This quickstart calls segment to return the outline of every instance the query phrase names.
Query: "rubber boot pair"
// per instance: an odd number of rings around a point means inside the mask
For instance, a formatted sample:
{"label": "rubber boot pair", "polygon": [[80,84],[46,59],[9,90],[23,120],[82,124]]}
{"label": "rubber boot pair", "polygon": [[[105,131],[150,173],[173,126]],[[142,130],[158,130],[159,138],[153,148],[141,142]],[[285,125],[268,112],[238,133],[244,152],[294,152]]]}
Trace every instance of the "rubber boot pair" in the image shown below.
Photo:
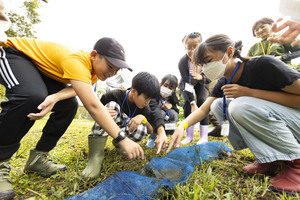
{"label": "rubber boot pair", "polygon": [[25,172],[33,173],[35,172],[40,175],[44,177],[49,177],[52,175],[57,173],[57,171],[64,171],[68,168],[64,165],[60,165],[55,163],[50,159],[47,157],[49,157],[49,153],[44,151],[34,150],[36,149],[31,149],[30,152],[30,154],[24,169]]}
{"label": "rubber boot pair", "polygon": [[296,193],[300,193],[300,159],[297,159],[293,161],[284,161],[285,165],[283,169],[270,181],[271,186],[269,187],[274,191],[279,192]]}
{"label": "rubber boot pair", "polygon": [[222,137],[221,132],[221,127],[217,119],[210,113],[209,116],[209,120],[212,124],[213,126],[211,131],[209,132],[208,133],[209,136],[218,137]]}
{"label": "rubber boot pair", "polygon": [[198,142],[197,143],[197,144],[201,144],[209,142],[208,141],[208,125],[201,125],[200,128],[200,138]]}
{"label": "rubber boot pair", "polygon": [[88,155],[88,162],[86,167],[83,171],[82,173],[83,177],[88,178],[94,178],[100,175],[102,164],[104,157],[104,150],[107,139],[108,136],[89,136],[88,139],[89,150]]}
{"label": "rubber boot pair", "polygon": [[11,168],[10,164],[10,160],[8,159],[9,160],[0,161],[0,200],[6,200],[13,199],[13,198],[15,195],[13,187],[11,183],[10,176],[10,172]]}
{"label": "rubber boot pair", "polygon": [[[204,126],[200,126],[200,140],[196,143],[199,144],[200,144],[208,142],[208,125],[202,125]],[[186,138],[180,143],[183,144],[187,144],[193,142],[194,128],[194,126],[193,126],[186,128]]]}
{"label": "rubber boot pair", "polygon": [[187,128],[186,131],[186,137],[182,142],[181,140],[181,144],[185,145],[186,144],[193,142],[194,128],[194,126],[191,126]]}

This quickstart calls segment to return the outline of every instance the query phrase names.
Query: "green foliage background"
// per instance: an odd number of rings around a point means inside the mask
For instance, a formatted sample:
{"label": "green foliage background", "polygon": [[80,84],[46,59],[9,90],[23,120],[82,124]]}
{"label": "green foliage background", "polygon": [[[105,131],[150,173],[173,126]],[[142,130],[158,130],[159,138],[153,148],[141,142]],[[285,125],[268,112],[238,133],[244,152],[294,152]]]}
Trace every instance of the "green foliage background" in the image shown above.
{"label": "green foliage background", "polygon": [[[35,174],[26,174],[19,170],[23,168],[28,157],[29,149],[34,147],[37,141],[40,137],[42,128],[46,124],[47,117],[37,121],[28,134],[23,138],[21,147],[12,159],[13,171],[16,175],[12,177],[17,199],[64,199],[72,195],[80,193],[93,188],[99,183],[117,172],[126,170],[137,171],[147,164],[154,157],[163,157],[166,153],[156,154],[156,149],[151,149],[146,147],[147,139],[139,143],[144,150],[145,154],[145,160],[139,159],[130,160],[125,156],[119,153],[111,144],[112,138],[109,138],[105,149],[105,157],[99,178],[92,180],[86,180],[81,177],[81,173],[86,165],[88,148],[87,139],[94,121],[82,120],[78,120],[79,114],[83,120],[88,118],[88,114],[83,106],[79,106],[77,114],[72,124],[60,140],[55,149],[51,152],[56,158],[60,158],[59,163],[67,165],[69,169],[65,172],[59,173],[47,179],[40,177]],[[239,199],[243,200],[254,199],[300,199],[299,194],[292,198],[285,195],[279,195],[272,192],[268,189],[268,184],[270,177],[261,177],[257,176],[251,177],[242,174],[240,170],[244,166],[254,161],[253,155],[247,150],[234,152],[231,157],[225,157],[199,166],[195,166],[195,172],[189,181],[185,184],[179,185],[173,190],[169,190],[165,188],[161,190],[158,199]],[[23,8],[26,14],[22,15],[12,12],[8,14],[12,24],[11,28],[6,32],[9,37],[21,37],[36,38],[34,29],[34,25],[40,23],[38,11],[41,5],[41,0],[33,0],[31,1],[24,1]],[[180,101],[179,105],[180,113],[179,121],[183,119],[183,96],[178,96]],[[99,98],[105,91],[105,84],[100,82],[97,91]],[[0,84],[0,102],[6,100],[4,87]],[[223,142],[229,142],[224,138],[211,138],[210,136],[209,141],[219,140]],[[199,130],[194,135],[196,142],[199,138]],[[300,65],[294,67],[300,69]]]}
{"label": "green foliage background", "polygon": [[[7,36],[10,37],[19,37],[36,38],[35,33],[36,35],[36,31],[34,29],[34,25],[35,25],[41,22],[39,12],[38,14],[38,9],[42,6],[41,1],[42,0],[33,0],[31,1],[24,1],[22,6],[22,10],[24,10],[25,14],[25,15],[18,14],[13,12],[10,12],[7,14],[11,22],[11,27],[6,32]],[[4,101],[6,100],[5,93],[5,87],[0,84],[0,102]],[[0,110],[1,112],[1,107]]]}
{"label": "green foliage background", "polygon": [[8,16],[11,22],[11,27],[6,32],[7,36],[10,37],[19,37],[36,38],[35,33],[36,35],[36,31],[34,29],[34,25],[35,25],[41,22],[39,13],[37,11],[40,7],[41,5],[40,0],[33,0],[31,1],[24,1],[24,2],[21,8],[25,11],[26,15],[22,15],[12,12],[8,12]]}

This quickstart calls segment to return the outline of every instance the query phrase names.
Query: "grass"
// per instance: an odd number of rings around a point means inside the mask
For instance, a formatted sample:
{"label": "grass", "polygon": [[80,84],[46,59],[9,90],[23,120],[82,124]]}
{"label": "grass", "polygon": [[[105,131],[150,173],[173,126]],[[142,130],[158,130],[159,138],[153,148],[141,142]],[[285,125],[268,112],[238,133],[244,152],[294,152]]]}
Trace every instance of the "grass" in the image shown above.
{"label": "grass", "polygon": [[[164,153],[157,155],[155,149],[150,149],[145,146],[146,140],[139,143],[145,151],[145,160],[140,159],[130,160],[115,149],[111,143],[111,138],[109,138],[105,148],[105,157],[102,168],[100,177],[93,180],[86,180],[81,177],[81,172],[86,165],[88,148],[87,137],[90,132],[93,121],[75,119],[64,135],[59,141],[55,149],[50,152],[53,155],[56,162],[67,165],[68,170],[52,176],[49,178],[44,178],[34,174],[26,174],[22,172],[29,154],[29,149],[34,147],[41,135],[41,131],[47,119],[43,119],[36,122],[29,132],[22,140],[20,148],[13,157],[11,163],[14,168],[12,178],[13,183],[16,193],[15,199],[27,199],[31,200],[38,199],[64,199],[72,195],[81,193],[92,188],[115,173],[124,170],[136,171],[142,168],[154,157],[167,155]],[[282,195],[273,192],[268,189],[268,184],[271,177],[265,176],[247,176],[241,173],[241,168],[246,165],[254,161],[254,157],[248,149],[243,151],[233,152],[232,156],[222,158],[196,166],[193,176],[188,180],[186,184],[179,184],[172,190],[165,188],[161,190],[158,199],[231,199],[247,200],[256,199],[299,199],[299,195],[295,197],[284,194]],[[218,138],[210,137],[209,141],[217,141],[228,142],[226,138]],[[195,140],[199,139],[199,131],[195,135]]]}

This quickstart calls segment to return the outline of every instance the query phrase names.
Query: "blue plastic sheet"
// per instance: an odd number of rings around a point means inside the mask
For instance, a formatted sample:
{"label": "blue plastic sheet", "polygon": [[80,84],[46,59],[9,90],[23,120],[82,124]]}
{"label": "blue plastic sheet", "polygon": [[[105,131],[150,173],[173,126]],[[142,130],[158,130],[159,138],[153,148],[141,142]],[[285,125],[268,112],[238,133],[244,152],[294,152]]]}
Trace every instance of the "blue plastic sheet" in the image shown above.
{"label": "blue plastic sheet", "polygon": [[80,200],[84,199],[93,200],[136,200],[152,200],[157,198],[161,188],[166,186],[172,189],[179,183],[185,183],[192,175],[194,171],[194,165],[198,165],[204,162],[208,162],[232,151],[227,145],[226,143],[218,142],[209,142],[199,145],[188,146],[172,150],[167,156],[152,158],[150,162],[145,167],[140,170],[135,172],[131,171],[125,171],[116,173],[96,186],[92,189],[77,195],[72,196],[67,198],[67,200]]}

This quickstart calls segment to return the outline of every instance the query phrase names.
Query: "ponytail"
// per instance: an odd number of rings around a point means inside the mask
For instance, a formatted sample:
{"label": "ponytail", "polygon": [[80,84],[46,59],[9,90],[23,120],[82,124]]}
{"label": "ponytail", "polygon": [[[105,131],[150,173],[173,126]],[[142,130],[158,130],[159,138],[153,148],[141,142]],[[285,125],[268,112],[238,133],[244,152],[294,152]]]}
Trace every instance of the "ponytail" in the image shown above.
{"label": "ponytail", "polygon": [[239,41],[235,42],[228,37],[227,35],[223,34],[218,34],[208,38],[205,42],[201,43],[195,51],[193,56],[193,60],[197,65],[201,65],[205,62],[204,58],[206,51],[210,51],[212,52],[217,51],[226,52],[227,48],[231,46],[232,47],[234,48],[234,53],[233,58],[238,58],[245,62],[249,58],[245,58],[241,56],[242,46],[243,48],[242,41]]}
{"label": "ponytail", "polygon": [[248,60],[248,58],[242,57],[241,54],[243,45],[241,40],[240,40],[234,43],[234,51],[233,58],[238,58],[243,61],[243,62]]}

